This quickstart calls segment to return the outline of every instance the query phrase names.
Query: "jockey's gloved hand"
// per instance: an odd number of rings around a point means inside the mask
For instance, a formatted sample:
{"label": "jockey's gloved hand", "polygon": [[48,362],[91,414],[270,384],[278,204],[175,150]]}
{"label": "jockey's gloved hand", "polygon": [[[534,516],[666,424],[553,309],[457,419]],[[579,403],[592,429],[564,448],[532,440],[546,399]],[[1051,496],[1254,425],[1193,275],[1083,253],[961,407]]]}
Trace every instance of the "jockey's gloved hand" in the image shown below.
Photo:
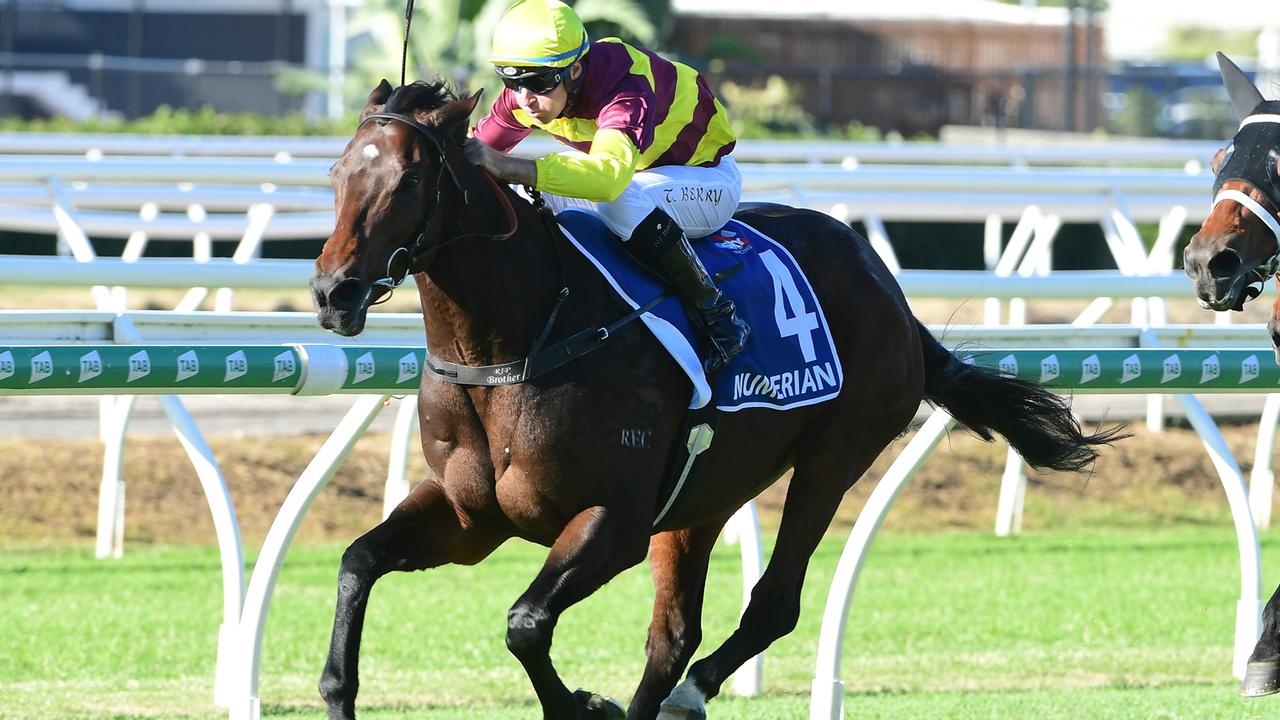
{"label": "jockey's gloved hand", "polygon": [[483,169],[495,178],[511,183],[535,186],[537,177],[536,162],[526,159],[509,156],[490,147],[476,138],[468,138],[464,145],[463,151],[468,161]]}

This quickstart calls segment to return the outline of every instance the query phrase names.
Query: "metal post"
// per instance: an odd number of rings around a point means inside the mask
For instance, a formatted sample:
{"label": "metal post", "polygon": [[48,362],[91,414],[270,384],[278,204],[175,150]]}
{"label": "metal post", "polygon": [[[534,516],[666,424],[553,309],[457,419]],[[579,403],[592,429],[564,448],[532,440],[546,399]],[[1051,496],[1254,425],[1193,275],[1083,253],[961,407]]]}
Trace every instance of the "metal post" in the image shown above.
{"label": "metal post", "polygon": [[329,0],[328,77],[328,91],[327,114],[330,119],[341,118],[344,108],[343,89],[346,61],[346,8],[344,0]]}
{"label": "metal post", "polygon": [[1096,61],[1097,49],[1097,37],[1096,18],[1097,0],[1085,0],[1085,33],[1086,39],[1084,101],[1085,118],[1084,130],[1090,132],[1096,129],[1097,121],[1097,91],[1098,69]]}
{"label": "metal post", "polygon": [[17,104],[14,100],[14,87],[16,82],[14,65],[16,57],[17,0],[8,0],[4,9],[4,22],[0,24],[3,34],[3,53],[4,59],[3,72],[0,76],[4,78],[4,82],[0,87],[0,116],[16,114],[17,110]]}
{"label": "metal post", "polygon": [[[274,57],[280,64],[287,64],[291,62],[291,37],[293,14],[293,0],[281,0],[280,11],[275,20]],[[275,93],[277,114],[285,111],[284,99],[281,93]]]}
{"label": "metal post", "polygon": [[873,541],[887,514],[902,491],[931,452],[955,422],[945,410],[935,410],[891,465],[874,489],[860,512],[840,557],[828,594],[821,626],[814,678],[811,685],[810,720],[842,720],[844,685],[839,678],[843,637],[853,596],[861,570]]}
{"label": "metal post", "polygon": [[[129,57],[139,61],[143,54],[143,13],[145,0],[133,0],[128,26],[127,39]],[[141,79],[138,66],[134,65],[130,70],[130,74],[127,82],[127,112],[129,116],[135,118],[141,116]]]}
{"label": "metal post", "polygon": [[[744,614],[750,602],[752,591],[763,575],[765,560],[758,516],[754,502],[749,500],[730,520],[725,529],[726,541],[740,544],[742,564],[742,605]],[[734,693],[742,697],[754,697],[762,692],[764,654],[760,653],[747,661],[734,672],[732,685]]]}
{"label": "metal post", "polygon": [[1077,33],[1075,19],[1079,0],[1067,0],[1067,7],[1068,12],[1065,39],[1064,92],[1064,102],[1062,130],[1071,131],[1075,129],[1075,89],[1077,70],[1076,57]]}

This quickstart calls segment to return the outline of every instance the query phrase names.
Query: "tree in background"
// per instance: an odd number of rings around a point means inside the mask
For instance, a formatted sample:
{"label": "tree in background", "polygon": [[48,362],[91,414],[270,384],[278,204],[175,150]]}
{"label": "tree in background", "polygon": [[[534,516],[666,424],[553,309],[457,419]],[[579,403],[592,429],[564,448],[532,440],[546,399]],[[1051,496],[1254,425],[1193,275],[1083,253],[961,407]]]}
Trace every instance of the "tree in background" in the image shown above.
{"label": "tree in background", "polygon": [[[494,98],[501,83],[487,62],[493,30],[501,16],[511,4],[511,0],[432,0],[415,4],[406,80],[446,78],[454,87],[471,91],[485,89],[488,100]],[[362,104],[367,94],[383,77],[397,83],[403,42],[405,3],[401,0],[366,0],[364,5],[356,9],[350,23],[350,60],[347,76],[348,104],[354,108]],[[570,4],[585,23],[592,38],[615,36],[650,47],[657,40],[657,30],[649,12],[669,4],[668,0],[649,3],[650,8],[634,0],[570,0]]]}

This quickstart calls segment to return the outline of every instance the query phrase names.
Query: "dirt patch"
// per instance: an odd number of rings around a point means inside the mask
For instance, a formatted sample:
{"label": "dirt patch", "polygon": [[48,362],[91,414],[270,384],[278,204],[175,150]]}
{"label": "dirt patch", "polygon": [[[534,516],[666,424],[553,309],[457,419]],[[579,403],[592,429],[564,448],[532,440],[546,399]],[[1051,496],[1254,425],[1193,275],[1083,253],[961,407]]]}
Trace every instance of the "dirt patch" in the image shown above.
{"label": "dirt patch", "polygon": [[[1160,525],[1185,522],[1230,523],[1221,484],[1194,431],[1174,427],[1159,435],[1134,425],[1135,436],[1104,452],[1091,473],[1029,473],[1024,527]],[[0,544],[91,540],[95,531],[103,446],[95,440],[39,440],[2,438],[0,446]],[[985,443],[957,429],[939,447],[900,497],[886,527],[913,530],[991,528],[1007,451],[1005,445]],[[194,471],[176,439],[130,439],[125,454],[127,542],[164,543],[209,543],[214,536],[210,513]],[[257,547],[292,484],[324,441],[322,436],[276,437],[222,437],[209,439],[231,491],[248,548]],[[299,542],[348,541],[379,521],[389,442],[387,434],[371,435],[360,442],[313,505],[298,534]],[[847,496],[833,526],[837,531],[849,528],[868,495],[908,438],[898,439]],[[1247,474],[1250,467],[1257,425],[1224,427],[1224,434]],[[775,526],[787,491],[785,478],[758,498],[763,523]],[[421,479],[428,475],[424,460],[416,453],[410,457],[409,477]]]}

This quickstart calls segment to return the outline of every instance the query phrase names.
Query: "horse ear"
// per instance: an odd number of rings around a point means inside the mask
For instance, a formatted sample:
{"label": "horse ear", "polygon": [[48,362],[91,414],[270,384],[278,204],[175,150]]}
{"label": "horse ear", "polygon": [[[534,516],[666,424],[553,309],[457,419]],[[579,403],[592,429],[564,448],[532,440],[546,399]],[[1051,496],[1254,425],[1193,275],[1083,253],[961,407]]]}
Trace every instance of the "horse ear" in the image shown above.
{"label": "horse ear", "polygon": [[470,96],[452,102],[435,111],[431,111],[432,123],[444,130],[465,132],[468,118],[475,109],[484,90],[480,90]]}
{"label": "horse ear", "polygon": [[384,78],[377,87],[368,95],[367,104],[362,113],[362,118],[375,111],[377,107],[385,104],[392,91],[392,85]]}
{"label": "horse ear", "polygon": [[1247,117],[1259,104],[1265,101],[1263,95],[1238,66],[1233,63],[1224,53],[1216,52],[1222,78],[1228,92],[1233,108],[1240,119]]}

